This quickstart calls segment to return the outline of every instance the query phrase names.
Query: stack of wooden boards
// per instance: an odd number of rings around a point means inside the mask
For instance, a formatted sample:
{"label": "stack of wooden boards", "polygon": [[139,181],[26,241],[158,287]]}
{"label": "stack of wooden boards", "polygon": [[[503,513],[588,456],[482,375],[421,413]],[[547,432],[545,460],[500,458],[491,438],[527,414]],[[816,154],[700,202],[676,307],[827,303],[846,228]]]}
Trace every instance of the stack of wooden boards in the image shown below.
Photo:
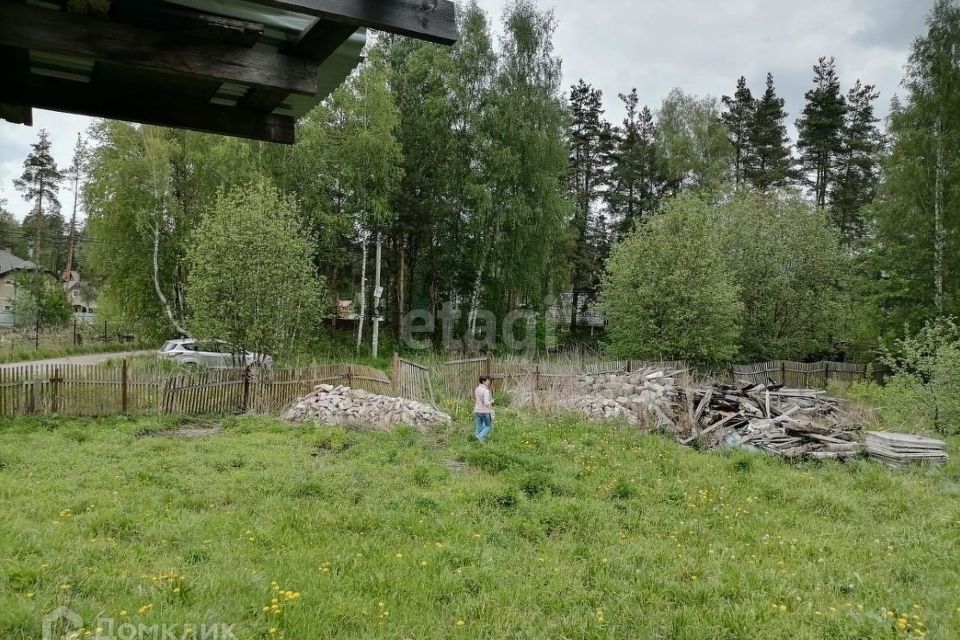
{"label": "stack of wooden boards", "polygon": [[904,467],[912,464],[923,463],[945,464],[948,459],[945,442],[938,440],[914,435],[872,431],[867,433],[866,446],[867,454],[891,466],[898,467]]}
{"label": "stack of wooden boards", "polygon": [[786,458],[838,459],[855,456],[863,450],[859,435],[861,420],[843,409],[839,400],[825,396],[823,392],[809,389],[792,389],[779,385],[752,384],[745,386],[715,385],[680,389],[680,400],[685,401],[689,436],[680,440],[687,445],[698,439],[708,447],[743,447],[759,449]]}

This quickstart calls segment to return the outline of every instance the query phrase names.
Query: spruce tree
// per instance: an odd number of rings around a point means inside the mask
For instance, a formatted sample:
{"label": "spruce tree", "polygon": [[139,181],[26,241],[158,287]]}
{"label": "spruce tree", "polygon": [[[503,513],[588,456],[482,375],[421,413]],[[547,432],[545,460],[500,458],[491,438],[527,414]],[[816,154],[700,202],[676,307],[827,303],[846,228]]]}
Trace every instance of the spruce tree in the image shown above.
{"label": "spruce tree", "polygon": [[796,124],[798,129],[798,146],[802,168],[806,175],[806,181],[812,190],[817,206],[823,208],[827,206],[836,177],[836,167],[843,143],[844,119],[846,108],[845,100],[841,90],[834,59],[822,57],[814,67],[814,87],[805,93],[806,104]]}
{"label": "spruce tree", "polygon": [[24,200],[33,204],[33,208],[24,221],[23,228],[33,235],[33,244],[31,256],[38,264],[55,260],[55,254],[43,248],[45,244],[51,244],[55,247],[62,243],[62,234],[63,221],[60,215],[59,189],[64,178],[51,154],[51,144],[47,130],[40,130],[37,142],[31,145],[32,149],[23,163],[24,171],[20,178],[14,180],[15,189],[22,192]]}
{"label": "spruce tree", "polygon": [[572,267],[573,302],[571,316],[571,331],[576,328],[579,303],[582,295],[591,296],[597,285],[604,260],[603,249],[606,245],[607,232],[605,222],[598,209],[609,181],[610,173],[609,165],[612,135],[610,124],[603,119],[602,92],[581,80],[571,90],[569,99],[570,121],[569,133],[570,149],[570,184],[575,207],[572,223],[572,229],[575,246]]}
{"label": "spruce tree", "polygon": [[606,196],[609,211],[618,234],[623,235],[630,232],[639,223],[650,217],[658,209],[660,197],[659,173],[655,143],[655,127],[652,113],[648,107],[640,108],[637,90],[633,89],[629,94],[620,94],[626,113],[622,125],[615,130],[611,171],[611,184]]}
{"label": "spruce tree", "polygon": [[837,169],[836,186],[832,201],[831,217],[840,231],[843,242],[847,245],[863,237],[864,229],[862,210],[874,200],[879,182],[879,167],[880,153],[883,147],[883,136],[878,127],[878,120],[874,113],[874,102],[879,94],[872,85],[864,85],[858,80],[847,96],[847,108],[844,120],[842,148]]}
{"label": "spruce tree", "polygon": [[733,149],[733,178],[736,188],[743,187],[746,169],[751,153],[751,144],[749,136],[754,119],[757,103],[746,83],[746,78],[742,75],[738,80],[736,92],[733,97],[724,96],[720,99],[727,110],[721,115],[721,120],[726,124],[730,143]]}
{"label": "spruce tree", "polygon": [[781,188],[789,186],[795,178],[796,173],[785,123],[787,115],[784,109],[784,99],[777,96],[772,74],[767,73],[765,93],[756,102],[752,120],[747,131],[747,145],[749,152],[743,170],[745,183],[753,190],[764,193],[774,188]]}

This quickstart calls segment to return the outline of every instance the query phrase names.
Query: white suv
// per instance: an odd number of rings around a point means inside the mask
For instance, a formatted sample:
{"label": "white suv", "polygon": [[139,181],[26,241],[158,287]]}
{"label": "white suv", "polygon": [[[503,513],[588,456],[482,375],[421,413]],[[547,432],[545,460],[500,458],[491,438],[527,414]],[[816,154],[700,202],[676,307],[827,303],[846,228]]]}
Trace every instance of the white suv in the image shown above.
{"label": "white suv", "polygon": [[157,353],[159,359],[172,360],[186,366],[220,369],[238,368],[246,366],[261,366],[267,368],[272,368],[273,360],[271,356],[242,350],[222,340],[199,341],[192,339],[179,339],[166,342]]}

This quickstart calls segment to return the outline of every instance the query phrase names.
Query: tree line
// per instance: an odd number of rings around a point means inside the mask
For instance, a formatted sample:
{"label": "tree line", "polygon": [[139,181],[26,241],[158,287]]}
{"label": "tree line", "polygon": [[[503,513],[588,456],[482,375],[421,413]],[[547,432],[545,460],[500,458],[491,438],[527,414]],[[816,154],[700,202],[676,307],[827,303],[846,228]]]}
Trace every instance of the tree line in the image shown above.
{"label": "tree line", "polygon": [[[696,358],[805,358],[872,346],[930,318],[957,314],[960,222],[956,192],[960,115],[957,93],[960,12],[954,0],[938,1],[908,63],[902,96],[894,98],[884,127],[875,114],[878,91],[863,78],[844,86],[834,58],[819,58],[796,119],[796,145],[788,134],[789,115],[771,74],[755,94],[744,76],[720,99],[673,90],[659,105],[642,105],[635,88],[618,95],[625,115],[619,124],[607,121],[602,93],[582,79],[565,92],[553,40],[555,17],[527,0],[515,0],[503,13],[500,39],[494,38],[487,14],[473,1],[459,10],[461,40],[450,48],[378,34],[360,70],[298,124],[298,144],[288,147],[109,121],[97,122],[76,174],[87,222],[80,231],[61,216],[55,194],[64,180],[41,142],[18,185],[35,210],[19,225],[8,214],[0,219],[0,236],[56,270],[78,260],[100,284],[100,309],[144,335],[162,337],[209,325],[200,309],[227,308],[229,293],[195,304],[190,291],[213,290],[197,278],[227,281],[268,262],[290,279],[272,258],[295,246],[303,298],[293,306],[322,308],[309,317],[291,313],[304,330],[284,332],[284,346],[323,334],[314,328],[340,298],[352,299],[360,316],[356,344],[367,344],[372,318],[383,318],[397,335],[405,312],[453,305],[456,332],[483,332],[482,308],[500,317],[520,308],[542,315],[562,299],[572,335],[579,335],[584,305],[598,303],[608,317],[607,346],[626,355]],[[230,260],[230,274],[210,268],[195,249],[215,234],[209,220],[219,220],[250,269]],[[231,229],[225,202],[244,220],[267,214],[265,202],[295,224],[263,225],[273,237],[245,251],[246,228]],[[372,276],[382,271],[383,299],[374,299]]]}

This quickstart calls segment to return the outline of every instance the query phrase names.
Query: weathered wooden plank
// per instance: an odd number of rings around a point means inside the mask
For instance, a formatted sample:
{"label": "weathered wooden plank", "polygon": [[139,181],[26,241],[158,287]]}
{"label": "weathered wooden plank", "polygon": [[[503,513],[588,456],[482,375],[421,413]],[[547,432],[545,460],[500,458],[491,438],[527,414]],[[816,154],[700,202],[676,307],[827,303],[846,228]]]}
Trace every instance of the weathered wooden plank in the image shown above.
{"label": "weathered wooden plank", "polygon": [[254,0],[258,3],[361,27],[366,27],[450,46],[457,41],[458,36],[454,3],[449,0]]}
{"label": "weathered wooden plank", "polygon": [[194,11],[167,3],[150,0],[114,0],[111,4],[109,12],[110,18],[128,24],[176,32],[182,37],[189,39],[203,39],[242,46],[251,47],[261,40],[265,27],[259,23]]}
{"label": "weathered wooden plank", "polygon": [[169,126],[279,143],[292,144],[295,140],[295,121],[289,117],[206,103],[195,102],[179,97],[155,94],[146,99],[142,93],[125,91],[121,89],[100,90],[85,83],[51,78],[22,77],[5,79],[0,85],[0,102],[27,104],[40,108],[163,126]]}
{"label": "weathered wooden plank", "polygon": [[284,54],[222,43],[185,38],[175,33],[116,23],[108,20],[78,16],[16,3],[2,2],[0,6],[0,44],[39,51],[104,60],[205,78],[313,96],[317,93],[316,65]]}

